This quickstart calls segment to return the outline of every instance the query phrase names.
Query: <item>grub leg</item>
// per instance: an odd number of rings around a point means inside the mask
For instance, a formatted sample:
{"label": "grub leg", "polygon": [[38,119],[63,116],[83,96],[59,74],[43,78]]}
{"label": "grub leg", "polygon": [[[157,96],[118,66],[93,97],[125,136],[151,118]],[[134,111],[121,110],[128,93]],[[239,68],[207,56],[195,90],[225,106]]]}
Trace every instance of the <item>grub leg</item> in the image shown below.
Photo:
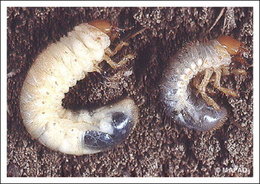
{"label": "grub leg", "polygon": [[229,71],[229,66],[225,66],[221,68],[222,72],[221,75],[223,76],[232,75],[230,74],[239,75],[247,75],[247,74],[246,70],[242,69],[231,69],[233,70]]}
{"label": "grub leg", "polygon": [[125,64],[130,60],[135,58],[135,55],[131,54],[127,54],[129,55],[124,56],[119,63],[114,62],[109,56],[105,55],[104,54],[104,58],[103,58],[113,69],[121,66]]}
{"label": "grub leg", "polygon": [[135,56],[131,54],[129,54],[123,57],[123,59],[118,63],[114,62],[111,58],[112,57],[125,46],[128,46],[128,43],[121,41],[123,42],[121,42],[117,45],[113,51],[109,48],[108,47],[105,51],[105,54],[103,58],[113,69],[119,67],[123,65],[128,61],[131,59],[133,59]]}
{"label": "grub leg", "polygon": [[117,54],[119,50],[120,51],[124,46],[128,46],[129,44],[127,42],[121,41],[115,48],[113,51],[110,49],[109,48],[105,50],[106,55],[110,57],[111,57]]}
{"label": "grub leg", "polygon": [[233,96],[236,97],[238,96],[236,92],[232,90],[227,88],[221,87],[220,83],[221,75],[221,69],[215,69],[214,71],[216,75],[215,77],[214,86],[215,88],[227,95]]}
{"label": "grub leg", "polygon": [[206,88],[208,84],[213,73],[213,69],[207,69],[206,68],[204,77],[202,81],[198,87],[198,90],[202,97],[206,102],[207,104],[211,106],[217,110],[221,109],[220,108],[218,104],[210,97],[206,94]]}
{"label": "grub leg", "polygon": [[136,56],[133,54],[128,54],[126,55],[122,58],[118,64],[120,66],[124,65],[125,64],[130,60],[134,59]]}
{"label": "grub leg", "polygon": [[247,74],[246,70],[242,69],[235,69],[231,70],[231,73],[235,75],[247,75]]}
{"label": "grub leg", "polygon": [[192,85],[197,89],[199,89],[200,83],[201,83],[201,79],[200,75],[197,75],[197,77],[196,75],[192,81]]}
{"label": "grub leg", "polygon": [[[229,66],[222,66],[221,69],[222,70],[221,74],[222,76],[226,76],[231,75],[231,73],[229,69]],[[215,81],[215,80],[214,79],[214,81]]]}
{"label": "grub leg", "polygon": [[102,69],[97,65],[94,66],[94,71],[98,72],[99,73],[103,72],[102,71]]}
{"label": "grub leg", "polygon": [[114,69],[115,68],[119,67],[119,64],[115,63],[109,56],[105,54],[103,58],[110,66],[110,67]]}

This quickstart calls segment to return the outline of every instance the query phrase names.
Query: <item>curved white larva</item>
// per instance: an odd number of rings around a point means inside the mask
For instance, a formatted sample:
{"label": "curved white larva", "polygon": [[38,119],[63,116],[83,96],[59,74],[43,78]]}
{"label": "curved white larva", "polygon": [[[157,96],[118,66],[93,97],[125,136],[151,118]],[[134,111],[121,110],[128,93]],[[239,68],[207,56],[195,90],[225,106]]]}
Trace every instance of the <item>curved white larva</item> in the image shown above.
{"label": "curved white larva", "polygon": [[[102,61],[104,54],[104,50],[110,46],[110,40],[107,35],[91,25],[85,23],[77,26],[68,35],[61,38],[59,42],[49,45],[36,59],[29,71],[22,87],[20,99],[20,110],[23,121],[26,128],[33,138],[38,139],[41,143],[54,150],[60,151],[64,153],[78,155],[98,152],[113,146],[117,144],[123,140],[134,126],[137,121],[138,115],[137,107],[131,99],[127,98],[113,105],[103,107],[91,113],[85,110],[77,112],[73,112],[62,107],[62,101],[64,94],[68,92],[70,87],[74,86],[78,80],[83,79],[88,72],[96,71],[95,67]],[[117,128],[118,124],[122,127]]]}
{"label": "curved white larva", "polygon": [[198,42],[193,43],[184,48],[179,51],[172,57],[170,59],[164,73],[160,84],[161,98],[166,107],[166,113],[179,122],[190,128],[202,131],[209,130],[226,120],[227,113],[226,109],[222,107],[219,111],[210,106],[201,98],[199,98],[193,94],[189,85],[191,81],[191,79],[199,73],[209,68],[218,68],[222,66],[228,66],[231,62],[231,56],[224,47],[216,40],[210,40],[212,41],[202,43]]}

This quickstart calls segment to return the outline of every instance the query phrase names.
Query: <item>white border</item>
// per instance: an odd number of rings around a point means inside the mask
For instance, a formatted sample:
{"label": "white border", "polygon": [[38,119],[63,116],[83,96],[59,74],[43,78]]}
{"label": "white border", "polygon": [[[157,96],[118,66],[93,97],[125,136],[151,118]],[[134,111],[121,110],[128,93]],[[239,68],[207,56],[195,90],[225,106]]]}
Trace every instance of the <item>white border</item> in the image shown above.
{"label": "white border", "polygon": [[[3,7],[9,6],[22,7],[45,7],[49,6],[62,7],[83,7],[81,6],[90,7],[192,7],[200,7],[204,6],[209,7],[233,7],[234,5],[237,7],[250,7],[254,6],[257,7],[257,2],[253,1],[209,1],[156,1],[4,1],[3,3],[2,1]],[[115,4],[117,6],[111,6],[111,4]]]}
{"label": "white border", "polygon": [[[210,2],[204,1],[160,1],[159,2],[153,1],[116,1],[112,2],[102,1],[63,1],[61,4],[61,1],[39,1],[35,2],[31,1],[9,1],[1,2],[1,57],[1,101],[1,147],[1,182],[28,183],[36,182],[37,183],[65,183],[69,182],[84,183],[93,183],[97,182],[104,183],[104,182],[111,183],[118,183],[129,182],[140,183],[144,182],[151,183],[160,183],[158,182],[172,183],[179,182],[177,183],[188,182],[196,183],[207,182],[222,183],[226,182],[237,183],[257,183],[259,180],[259,115],[258,111],[259,109],[259,43],[259,2],[255,1],[211,1]],[[184,7],[196,7],[207,6],[214,7],[218,6],[254,7],[254,58],[254,113],[254,155],[254,172],[253,170],[254,177],[236,177],[228,178],[230,177],[198,178],[185,177],[181,178],[177,177],[171,178],[152,177],[136,178],[102,178],[84,177],[68,178],[64,177],[54,178],[38,178],[40,177],[22,178],[6,177],[7,171],[7,160],[7,139],[6,141],[7,133],[7,126],[6,122],[7,118],[7,100],[7,85],[6,81],[7,63],[7,43],[6,45],[7,37],[7,7],[33,7],[59,6],[62,4],[63,7],[75,7],[79,6],[94,7],[104,6],[107,7],[107,5],[116,4],[117,7],[137,7],[141,6],[148,7],[154,6],[169,7],[173,6]]]}

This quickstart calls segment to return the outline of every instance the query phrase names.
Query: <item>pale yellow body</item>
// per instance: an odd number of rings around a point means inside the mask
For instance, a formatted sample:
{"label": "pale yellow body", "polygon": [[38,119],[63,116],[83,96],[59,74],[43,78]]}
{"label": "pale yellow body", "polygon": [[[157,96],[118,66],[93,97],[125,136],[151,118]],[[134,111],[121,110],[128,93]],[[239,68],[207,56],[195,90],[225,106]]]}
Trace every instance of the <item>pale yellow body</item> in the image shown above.
{"label": "pale yellow body", "polygon": [[[99,152],[83,146],[83,135],[86,130],[98,130],[101,128],[96,125],[97,117],[91,117],[88,111],[73,112],[62,107],[62,101],[64,94],[68,92],[70,87],[74,86],[76,82],[84,78],[86,74],[97,70],[96,66],[103,60],[104,50],[110,46],[110,40],[108,36],[91,25],[85,24],[81,24],[75,27],[73,31],[69,32],[67,36],[62,37],[59,42],[50,45],[36,58],[29,71],[22,87],[20,99],[20,109],[24,125],[33,138],[38,139],[41,143],[54,150],[60,151],[64,153],[78,155]],[[133,107],[133,103],[129,98],[120,103]],[[127,113],[133,113],[126,109]],[[113,110],[114,107],[107,107]]]}

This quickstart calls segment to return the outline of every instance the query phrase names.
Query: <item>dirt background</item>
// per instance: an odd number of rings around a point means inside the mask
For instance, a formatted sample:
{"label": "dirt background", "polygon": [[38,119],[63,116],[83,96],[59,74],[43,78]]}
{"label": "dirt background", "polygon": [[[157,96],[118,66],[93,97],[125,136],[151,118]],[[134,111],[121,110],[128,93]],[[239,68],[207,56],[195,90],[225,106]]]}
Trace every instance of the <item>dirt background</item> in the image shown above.
{"label": "dirt background", "polygon": [[[229,118],[223,127],[215,131],[203,133],[188,129],[169,119],[165,115],[158,99],[158,83],[168,58],[189,41],[206,38],[213,39],[222,34],[231,35],[244,43],[250,52],[247,57],[247,61],[252,64],[253,8],[237,8],[225,9],[224,14],[213,28],[209,34],[208,31],[223,8],[90,8],[52,8],[8,8],[8,59],[7,63],[8,81],[8,146],[7,150],[8,160],[7,166],[8,176],[76,176],[80,177],[89,176],[162,176],[166,177],[180,176],[253,176],[253,142],[252,129],[253,125],[252,68],[248,69],[248,74],[244,76],[226,76],[222,78],[223,86],[239,91],[240,98],[227,97],[217,93],[215,97],[217,102],[225,106],[229,111]],[[149,29],[129,41],[130,45],[113,59],[117,60],[127,53],[135,53],[137,58],[115,71],[103,64],[104,74],[92,73],[70,90],[63,101],[64,107],[73,109],[80,108],[89,108],[103,105],[127,95],[132,96],[140,108],[140,121],[128,139],[122,144],[111,150],[93,155],[75,156],[67,155],[50,150],[31,138],[23,126],[19,110],[19,96],[22,85],[30,66],[36,57],[48,44],[58,40],[77,24],[97,19],[107,19],[120,28],[135,28],[145,27]],[[122,76],[122,71],[132,70],[132,75],[127,78]]]}

